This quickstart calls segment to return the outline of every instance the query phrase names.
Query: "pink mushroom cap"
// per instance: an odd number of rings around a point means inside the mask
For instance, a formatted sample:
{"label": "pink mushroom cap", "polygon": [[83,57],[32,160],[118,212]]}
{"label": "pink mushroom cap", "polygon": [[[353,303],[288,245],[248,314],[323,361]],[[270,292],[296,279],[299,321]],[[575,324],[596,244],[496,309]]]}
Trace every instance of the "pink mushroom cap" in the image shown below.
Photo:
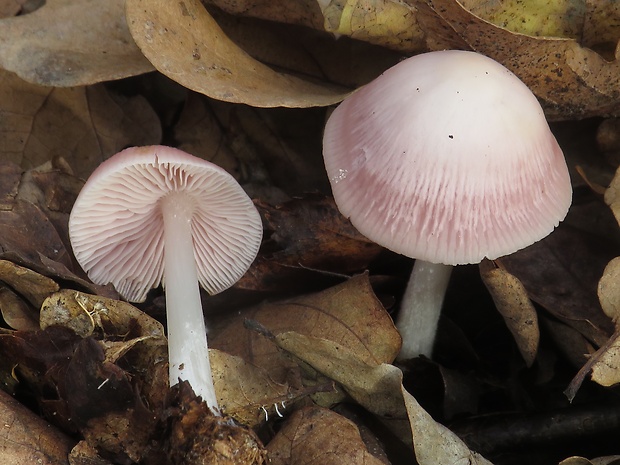
{"label": "pink mushroom cap", "polygon": [[562,151],[550,130],[539,102],[525,84],[501,64],[480,54],[463,51],[438,51],[415,56],[401,62],[344,100],[331,115],[326,125],[323,143],[325,165],[339,209],[362,234],[389,249],[412,258],[451,265],[477,263],[486,257],[492,259],[515,252],[547,236],[566,215],[571,203],[572,191],[569,174]]}
{"label": "pink mushroom cap", "polygon": [[69,220],[70,237],[76,258],[94,282],[100,284],[112,283],[121,295],[130,301],[143,301],[148,291],[161,283],[164,272],[164,240],[163,220],[160,207],[161,199],[171,192],[184,192],[193,202],[193,214],[191,227],[199,284],[212,295],[231,286],[245,273],[257,254],[262,237],[262,223],[254,204],[234,178],[226,171],[214,164],[174,148],[162,146],[129,147],[105,161],[91,175],[77,198]]}

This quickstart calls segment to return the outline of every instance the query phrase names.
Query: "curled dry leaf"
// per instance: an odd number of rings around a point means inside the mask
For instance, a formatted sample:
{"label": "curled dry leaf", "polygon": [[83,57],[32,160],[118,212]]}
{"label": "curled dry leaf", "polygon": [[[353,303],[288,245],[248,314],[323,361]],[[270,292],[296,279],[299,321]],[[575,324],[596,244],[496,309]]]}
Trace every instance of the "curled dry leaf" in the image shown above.
{"label": "curled dry leaf", "polygon": [[128,98],[113,94],[102,85],[74,88],[62,88],[42,87],[27,83],[14,75],[0,70],[0,130],[6,140],[0,149],[0,158],[5,161],[11,161],[26,169],[37,167],[55,157],[63,157],[69,165],[73,166],[77,176],[85,178],[105,159],[128,145],[146,145],[160,143],[161,129],[158,117],[145,99],[140,96]]}
{"label": "curled dry leaf", "polygon": [[3,465],[21,465],[29,463],[44,465],[66,465],[68,455],[75,441],[58,431],[5,392],[0,389],[0,417],[2,418],[0,440],[1,457]]}
{"label": "curled dry leaf", "polygon": [[54,292],[58,291],[59,287],[55,281],[27,268],[19,266],[12,262],[5,260],[0,260],[0,281],[11,287],[0,286],[0,310],[5,321],[11,328],[22,331],[39,329],[38,318],[39,314],[38,310],[45,299]]}
{"label": "curled dry leaf", "polygon": [[540,335],[536,310],[520,280],[506,271],[498,267],[491,261],[485,260],[480,265],[480,269],[482,280],[489,291],[498,310],[509,328],[522,355],[528,366],[532,366],[537,353]]}
{"label": "curled dry leaf", "polygon": [[303,463],[310,465],[382,465],[382,461],[375,457],[367,450],[357,427],[353,422],[330,410],[317,407],[308,407],[295,411],[268,445],[267,448],[272,465],[291,465]]}
{"label": "curled dry leaf", "polygon": [[302,107],[330,105],[339,101],[349,93],[331,86],[307,81],[295,76],[277,72],[251,57],[230,40],[200,2],[196,0],[186,0],[179,2],[169,2],[165,0],[128,0],[126,4],[127,21],[133,37],[143,53],[159,71],[184,86],[213,98],[235,103],[243,103],[260,107]]}
{"label": "curled dry leaf", "polygon": [[29,269],[15,264],[6,260],[0,260],[0,280],[12,287],[15,291],[27,300],[34,308],[39,308],[45,299],[52,293],[57,291],[59,287],[55,281]]}
{"label": "curled dry leaf", "polygon": [[127,77],[151,71],[153,67],[143,56],[131,38],[124,19],[123,0],[47,0],[40,8],[29,14],[0,20],[0,66],[17,74],[26,81],[47,86],[65,87],[85,85]]}
{"label": "curled dry leaf", "polygon": [[469,48],[495,59],[506,66],[524,81],[537,96],[542,100],[547,116],[553,119],[572,119],[617,114],[620,110],[620,63],[616,59],[609,61],[589,48],[583,47],[574,39],[538,37],[513,32],[496,25],[472,13],[471,7],[480,3],[475,1],[437,0],[426,2],[422,0],[407,0],[407,3],[418,8],[418,21],[425,32],[428,48],[435,50],[450,48]]}

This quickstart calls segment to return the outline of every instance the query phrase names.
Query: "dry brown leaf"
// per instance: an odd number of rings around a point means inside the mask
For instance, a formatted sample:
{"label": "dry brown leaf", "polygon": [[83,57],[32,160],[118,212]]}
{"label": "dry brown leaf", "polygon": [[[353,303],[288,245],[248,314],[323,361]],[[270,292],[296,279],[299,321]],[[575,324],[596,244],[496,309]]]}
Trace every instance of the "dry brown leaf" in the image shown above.
{"label": "dry brown leaf", "polygon": [[547,116],[552,119],[574,119],[592,116],[612,115],[620,112],[620,64],[617,60],[609,61],[590,49],[583,47],[574,39],[549,38],[536,37],[512,32],[485,20],[469,11],[467,5],[479,3],[473,1],[460,3],[455,0],[435,0],[431,2],[420,0],[406,0],[418,9],[418,21],[425,32],[428,47],[432,50],[451,48],[469,48],[499,61],[520,77],[543,102]]}
{"label": "dry brown leaf", "polygon": [[258,426],[270,417],[278,416],[275,409],[285,410],[290,399],[288,386],[273,381],[268,372],[246,362],[241,358],[210,348],[209,353],[215,387],[220,407],[225,414],[234,418],[239,422],[250,427]]}
{"label": "dry brown leaf", "polygon": [[353,422],[330,410],[317,407],[309,407],[295,411],[284,425],[270,442],[267,447],[271,465],[382,465],[383,462],[369,453],[360,435],[360,431]]}
{"label": "dry brown leaf", "polygon": [[318,293],[293,298],[277,302],[266,303],[241,312],[225,327],[218,331],[210,340],[210,347],[238,356],[251,363],[268,371],[274,380],[281,383],[286,381],[289,369],[296,366],[269,341],[255,332],[244,329],[244,319],[254,320],[275,335],[288,331],[294,331],[306,335],[334,341],[350,350],[363,360],[378,362],[392,362],[400,349],[401,339],[390,317],[375,295],[370,285],[367,275],[358,275],[339,285]]}
{"label": "dry brown leaf", "polygon": [[105,159],[128,145],[147,145],[161,142],[161,130],[158,117],[143,97],[128,98],[114,95],[101,85],[75,88],[60,88],[42,87],[24,82],[13,74],[0,71],[0,131],[6,141],[0,150],[0,158],[5,161],[12,161],[27,169],[39,166],[55,157],[62,157],[73,167],[77,176],[85,178]]}
{"label": "dry brown leaf", "polygon": [[48,0],[37,10],[28,14],[0,20],[0,66],[16,73],[26,81],[46,86],[67,87],[84,85],[127,77],[151,71],[153,67],[143,56],[131,38],[124,19],[123,0]]}
{"label": "dry brown leaf", "polygon": [[186,0],[179,2],[169,2],[165,0],[130,0],[125,3],[128,25],[134,39],[144,54],[159,71],[184,86],[213,98],[235,103],[243,103],[260,107],[298,107],[321,106],[337,103],[349,93],[333,87],[304,80],[298,77],[277,72],[251,57],[230,40],[198,0]]}
{"label": "dry brown leaf", "polygon": [[0,454],[3,465],[19,465],[28,464],[51,465],[66,465],[69,453],[75,442],[47,423],[5,392],[0,389],[0,412],[2,432],[0,436]]}
{"label": "dry brown leaf", "polygon": [[527,365],[532,366],[537,353],[540,335],[536,310],[520,280],[503,269],[496,266],[492,261],[484,260],[480,265],[481,276],[484,283],[492,297],[497,309],[504,319],[508,328],[512,334],[519,349]]}

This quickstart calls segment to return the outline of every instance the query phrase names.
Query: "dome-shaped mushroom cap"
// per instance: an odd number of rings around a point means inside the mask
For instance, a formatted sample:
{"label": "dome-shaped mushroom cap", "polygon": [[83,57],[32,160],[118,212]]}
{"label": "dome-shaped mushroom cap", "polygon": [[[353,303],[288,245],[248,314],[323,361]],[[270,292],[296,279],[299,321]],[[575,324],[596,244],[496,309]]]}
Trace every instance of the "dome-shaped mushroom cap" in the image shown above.
{"label": "dome-shaped mushroom cap", "polygon": [[407,256],[437,263],[452,264],[478,263],[486,257],[491,259],[512,253],[546,237],[565,216],[571,203],[572,191],[567,167],[561,150],[549,128],[539,103],[529,89],[511,72],[493,60],[477,53],[461,51],[440,51],[415,56],[401,62],[343,101],[326,123],[323,146],[325,164],[338,208],[362,234],[389,249]]}
{"label": "dome-shaped mushroom cap", "polygon": [[254,204],[234,178],[222,168],[177,149],[161,146],[128,148],[108,159],[93,172],[80,193],[71,212],[69,223],[69,234],[76,259],[96,284],[113,283],[120,294],[130,301],[143,301],[148,291],[162,282],[164,263],[164,239],[163,221],[160,207],[161,199],[171,192],[184,192],[192,200],[194,212],[191,224],[198,275],[201,286],[211,294],[223,291],[232,285],[245,273],[257,254],[262,237],[262,222]]}

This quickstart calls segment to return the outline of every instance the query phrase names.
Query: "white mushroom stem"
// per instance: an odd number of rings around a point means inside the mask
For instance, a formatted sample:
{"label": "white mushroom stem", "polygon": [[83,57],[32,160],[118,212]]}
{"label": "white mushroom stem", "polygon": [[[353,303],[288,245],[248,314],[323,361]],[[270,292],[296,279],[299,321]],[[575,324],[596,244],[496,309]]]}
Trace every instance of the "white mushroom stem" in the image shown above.
{"label": "white mushroom stem", "polygon": [[416,260],[406,289],[403,296],[397,319],[396,325],[403,339],[402,347],[398,359],[403,360],[414,358],[420,355],[431,356],[433,348],[443,301],[453,267],[449,265],[431,263],[420,260]]}
{"label": "white mushroom stem", "polygon": [[197,395],[201,396],[215,414],[220,414],[213,382],[209,357],[205,324],[201,302],[191,229],[191,220],[194,209],[193,200],[184,192],[171,192],[160,201],[164,225],[164,277],[168,334],[169,368],[170,386],[177,384],[179,379],[188,381]]}

